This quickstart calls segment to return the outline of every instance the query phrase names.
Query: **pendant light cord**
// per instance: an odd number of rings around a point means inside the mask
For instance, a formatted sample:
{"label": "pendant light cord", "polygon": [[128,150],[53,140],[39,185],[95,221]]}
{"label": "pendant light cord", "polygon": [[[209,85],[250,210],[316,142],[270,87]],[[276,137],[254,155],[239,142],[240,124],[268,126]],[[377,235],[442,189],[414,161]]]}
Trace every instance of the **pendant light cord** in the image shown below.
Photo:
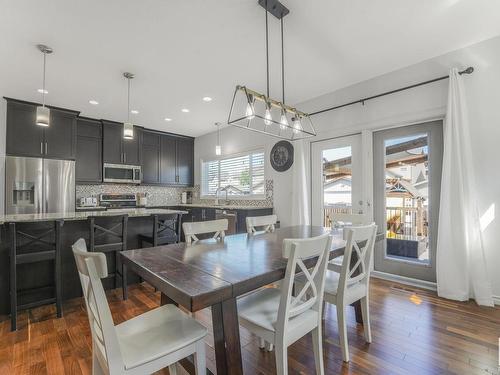
{"label": "pendant light cord", "polygon": [[128,89],[127,106],[127,114],[128,112],[127,118],[127,122],[130,122],[130,78],[127,78],[128,82]]}
{"label": "pendant light cord", "polygon": [[285,76],[284,69],[284,41],[283,22],[283,15],[280,20],[281,32],[281,59],[282,67],[281,65],[282,75],[282,103],[285,104],[285,81],[284,74]]}
{"label": "pendant light cord", "polygon": [[267,82],[267,97],[269,98],[269,51],[268,31],[268,15],[267,4],[267,0],[266,1],[265,19],[266,33],[266,62]]}
{"label": "pendant light cord", "polygon": [[46,71],[46,52],[43,52],[43,74],[42,93],[42,106],[45,107],[45,91]]}

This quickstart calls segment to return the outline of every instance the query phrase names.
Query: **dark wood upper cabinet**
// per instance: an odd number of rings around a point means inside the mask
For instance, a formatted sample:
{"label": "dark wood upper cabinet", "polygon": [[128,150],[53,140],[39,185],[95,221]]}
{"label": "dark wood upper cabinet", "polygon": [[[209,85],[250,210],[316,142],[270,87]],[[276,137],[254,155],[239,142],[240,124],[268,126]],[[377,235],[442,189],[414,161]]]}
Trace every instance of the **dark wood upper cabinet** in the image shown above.
{"label": "dark wood upper cabinet", "polygon": [[63,109],[50,107],[50,125],[46,127],[37,126],[35,122],[36,120],[36,110],[37,104],[9,99],[7,99],[7,120],[6,151],[8,155],[17,156],[40,157],[74,160],[76,156],[76,118],[79,112]]}
{"label": "dark wood upper cabinet", "polygon": [[119,123],[107,121],[102,120],[103,142],[103,163],[119,164],[123,164],[123,153],[122,149],[123,129],[123,125]]}
{"label": "dark wood upper cabinet", "polygon": [[176,137],[168,135],[161,135],[161,156],[160,160],[161,176],[161,183],[171,185],[177,184],[176,157]]}
{"label": "dark wood upper cabinet", "polygon": [[142,173],[143,175],[142,182],[146,184],[161,184],[160,173],[160,134],[148,131],[144,131],[142,141]]}
{"label": "dark wood upper cabinet", "polygon": [[76,115],[74,112],[55,110],[51,110],[50,122],[50,126],[44,129],[45,141],[45,157],[60,159],[75,159],[76,155]]}
{"label": "dark wood upper cabinet", "polygon": [[79,183],[102,183],[102,125],[100,121],[86,118],[77,118],[77,147],[75,168],[76,182]]}
{"label": "dark wood upper cabinet", "polygon": [[134,127],[134,139],[130,140],[125,140],[123,137],[123,124],[121,123],[104,120],[102,120],[103,132],[103,163],[139,165],[141,164],[141,129],[137,127]]}
{"label": "dark wood upper cabinet", "polygon": [[194,167],[194,140],[191,138],[178,138],[177,141],[176,153],[177,157],[177,183],[181,185],[192,186],[194,181],[194,175],[193,177]]}

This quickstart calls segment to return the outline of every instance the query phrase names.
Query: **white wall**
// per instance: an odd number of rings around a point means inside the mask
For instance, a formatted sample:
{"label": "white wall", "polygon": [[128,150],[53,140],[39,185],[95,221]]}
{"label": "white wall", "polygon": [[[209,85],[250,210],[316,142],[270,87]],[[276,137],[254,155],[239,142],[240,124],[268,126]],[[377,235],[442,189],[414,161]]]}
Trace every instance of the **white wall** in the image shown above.
{"label": "white wall", "polygon": [[[500,132],[500,36],[493,39],[363,82],[297,105],[302,110],[311,112],[415,83],[446,75],[451,67],[464,68],[471,65],[476,69],[473,74],[464,77],[468,100],[470,119],[473,131],[471,142],[475,157],[473,162],[475,167],[480,211],[485,213],[494,203],[496,219],[484,230],[484,238],[487,256],[489,274],[492,281],[494,294],[500,297],[500,216],[500,171],[498,167]],[[448,80],[439,82],[370,101],[363,106],[360,104],[314,116],[313,119],[318,135],[314,140],[328,138],[355,133],[365,130],[373,130],[425,121],[444,117],[445,112],[448,86]],[[267,147],[267,158],[274,139],[235,128],[229,127],[222,130],[222,142],[225,152],[234,153],[262,145]],[[282,174],[271,171],[267,176],[275,180],[275,209],[284,225],[289,221],[291,202],[292,172]],[[212,154],[215,143],[215,133],[196,138],[195,147],[195,160],[199,163],[199,157]],[[196,167],[195,181],[199,182],[199,168]]]}
{"label": "white wall", "polygon": [[0,98],[0,159],[0,214],[4,214],[4,206],[5,198],[4,200],[5,178],[5,163],[6,141],[6,108],[7,106],[6,101]]}
{"label": "white wall", "polygon": [[[232,126],[221,129],[221,137],[222,155],[229,155],[257,149],[264,149],[266,161],[265,168],[265,178],[274,180],[274,199],[275,213],[277,214],[282,226],[290,225],[291,209],[291,200],[292,188],[291,184],[292,174],[292,169],[281,173],[274,170],[270,165],[269,156],[271,149],[278,139],[254,132],[243,130]],[[195,138],[195,184],[200,184],[200,161],[215,158],[216,132]]]}

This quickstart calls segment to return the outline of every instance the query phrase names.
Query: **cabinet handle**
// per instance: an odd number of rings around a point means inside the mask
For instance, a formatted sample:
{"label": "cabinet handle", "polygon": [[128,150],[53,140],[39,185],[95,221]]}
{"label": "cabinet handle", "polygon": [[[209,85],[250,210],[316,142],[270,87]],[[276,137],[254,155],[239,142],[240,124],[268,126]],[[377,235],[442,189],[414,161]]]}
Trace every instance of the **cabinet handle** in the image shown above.
{"label": "cabinet handle", "polygon": [[40,154],[44,155],[43,154],[43,142],[40,142]]}
{"label": "cabinet handle", "polygon": [[49,143],[45,142],[45,154],[48,154],[48,144]]}

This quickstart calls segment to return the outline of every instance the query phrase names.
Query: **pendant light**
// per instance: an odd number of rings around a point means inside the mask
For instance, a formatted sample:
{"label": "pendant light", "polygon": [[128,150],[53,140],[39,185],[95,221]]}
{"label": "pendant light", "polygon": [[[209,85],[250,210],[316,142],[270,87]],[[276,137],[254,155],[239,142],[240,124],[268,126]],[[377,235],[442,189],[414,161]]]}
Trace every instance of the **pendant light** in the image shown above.
{"label": "pendant light", "polygon": [[40,44],[36,46],[43,54],[43,80],[41,94],[42,92],[42,106],[37,106],[36,111],[36,125],[46,127],[48,127],[50,123],[50,109],[45,106],[45,97],[46,91],[45,87],[46,77],[46,58],[47,54],[51,54],[53,51],[53,49],[45,45]]}
{"label": "pendant light", "polygon": [[220,135],[220,125],[222,125],[218,122],[214,124],[217,126],[217,143],[215,147],[215,152],[217,156],[220,156],[222,152],[221,148]]}
{"label": "pendant light", "polygon": [[[316,132],[309,115],[290,106],[285,103],[284,52],[284,32],[283,19],[290,11],[277,0],[259,0],[259,5],[265,9],[266,66],[266,95],[262,94],[241,85],[236,86],[228,120],[228,124],[284,139],[295,140],[315,136]],[[270,97],[269,82],[269,33],[268,16],[269,12],[280,20],[281,42],[281,71],[282,95],[281,102]]]}
{"label": "pendant light", "polygon": [[123,130],[123,138],[129,140],[133,139],[134,137],[134,126],[130,121],[130,89],[131,79],[135,78],[134,74],[127,72],[123,73],[123,75],[127,80],[128,84],[127,105],[127,122],[124,123]]}

